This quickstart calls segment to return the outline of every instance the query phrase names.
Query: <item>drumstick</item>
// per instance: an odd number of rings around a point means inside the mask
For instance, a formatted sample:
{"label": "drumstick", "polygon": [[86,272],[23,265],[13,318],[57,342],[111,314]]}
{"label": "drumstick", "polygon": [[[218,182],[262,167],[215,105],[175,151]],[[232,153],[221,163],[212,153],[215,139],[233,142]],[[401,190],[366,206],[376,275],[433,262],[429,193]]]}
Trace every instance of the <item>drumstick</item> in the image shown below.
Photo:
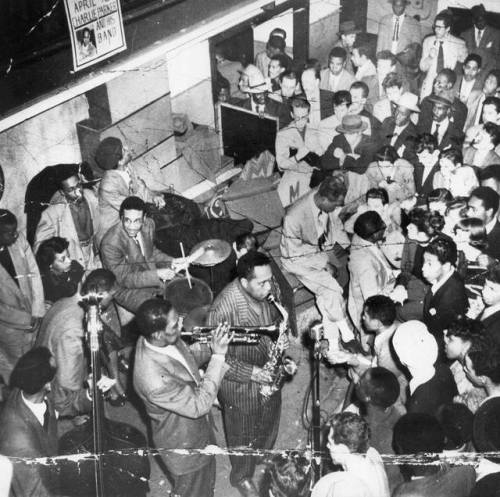
{"label": "drumstick", "polygon": [[[187,266],[185,270],[185,271],[189,286],[190,289],[192,289],[192,286],[191,277]],[[180,242],[180,246],[183,259],[185,259],[185,253],[184,249],[183,244],[184,243]]]}

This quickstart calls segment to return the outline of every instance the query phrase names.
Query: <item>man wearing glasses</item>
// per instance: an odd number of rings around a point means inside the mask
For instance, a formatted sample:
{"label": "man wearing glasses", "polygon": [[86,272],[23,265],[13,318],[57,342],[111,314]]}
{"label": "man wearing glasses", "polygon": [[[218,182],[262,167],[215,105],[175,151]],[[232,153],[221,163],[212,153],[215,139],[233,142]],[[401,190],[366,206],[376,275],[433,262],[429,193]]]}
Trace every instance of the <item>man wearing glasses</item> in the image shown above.
{"label": "man wearing glasses", "polygon": [[450,11],[444,10],[437,14],[434,23],[434,34],[426,38],[423,43],[422,56],[420,63],[420,70],[425,73],[425,77],[422,86],[420,97],[422,99],[429,95],[432,91],[433,83],[436,76],[442,69],[447,68],[454,71],[458,62],[463,63],[467,55],[467,50],[465,41],[450,34],[452,22],[452,15]]}
{"label": "man wearing glasses", "polygon": [[98,227],[98,209],[97,198],[91,189],[83,189],[81,179],[77,171],[70,166],[59,178],[60,189],[52,197],[50,205],[42,212],[35,236],[34,251],[37,252],[40,243],[55,236],[67,239],[69,243],[68,251],[71,259],[77,261],[88,271],[92,270],[101,266],[97,251],[94,247],[94,237]]}

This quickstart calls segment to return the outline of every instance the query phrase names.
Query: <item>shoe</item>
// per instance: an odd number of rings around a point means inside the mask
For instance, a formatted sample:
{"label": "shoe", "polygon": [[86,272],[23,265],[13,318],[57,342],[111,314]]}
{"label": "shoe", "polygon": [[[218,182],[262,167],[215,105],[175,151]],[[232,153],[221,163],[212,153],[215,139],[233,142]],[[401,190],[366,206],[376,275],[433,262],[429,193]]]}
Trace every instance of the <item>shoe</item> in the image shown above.
{"label": "shoe", "polygon": [[259,497],[259,494],[252,480],[250,479],[244,479],[237,484],[236,487],[240,493],[243,497]]}

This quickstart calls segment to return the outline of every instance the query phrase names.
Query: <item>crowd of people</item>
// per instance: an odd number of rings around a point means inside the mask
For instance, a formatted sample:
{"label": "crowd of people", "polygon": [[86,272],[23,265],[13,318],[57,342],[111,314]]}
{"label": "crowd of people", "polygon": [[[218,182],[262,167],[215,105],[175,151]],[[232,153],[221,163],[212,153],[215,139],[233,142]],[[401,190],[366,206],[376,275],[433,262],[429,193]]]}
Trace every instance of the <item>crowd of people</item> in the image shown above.
{"label": "crowd of people", "polygon": [[[266,497],[358,497],[421,496],[486,497],[499,494],[500,462],[494,455],[472,458],[467,465],[459,453],[500,451],[500,220],[500,65],[500,31],[488,25],[487,10],[480,4],[471,9],[473,27],[457,37],[452,35],[453,17],[449,10],[436,14],[432,33],[425,37],[418,20],[406,14],[407,0],[391,0],[393,13],[381,19],[375,52],[354,21],[341,22],[339,38],[326,61],[310,60],[303,66],[286,53],[286,31],[276,28],[253,65],[230,61],[218,50],[218,97],[251,111],[279,119],[275,148],[280,200],[286,209],[280,240],[281,267],[314,294],[321,317],[320,336],[315,336],[324,360],[350,379],[345,402],[329,415],[325,437],[324,475],[316,482],[304,452],[288,452],[270,461],[259,492]],[[227,447],[250,450],[230,453],[230,484],[245,497],[258,497],[254,468],[275,445],[282,411],[279,375],[286,374],[287,313],[280,303],[274,263],[249,232],[234,240],[235,278],[217,295],[207,311],[204,340],[184,343],[181,310],[163,297],[164,286],[190,267],[190,257],[171,257],[155,245],[155,222],[147,215],[148,205],[165,208],[165,196],[148,188],[131,165],[131,154],[118,138],[108,137],[100,142],[94,156],[103,176],[97,185],[86,184],[79,167],[67,166],[57,171],[57,191],[42,213],[30,245],[11,211],[0,208],[0,374],[4,383],[0,427],[0,454],[13,458],[51,457],[57,454],[58,428],[63,420],[78,426],[86,422],[94,401],[89,375],[84,298],[93,294],[99,301],[104,361],[99,389],[111,405],[119,407],[128,403],[127,368],[150,427],[153,445],[158,448],[176,497],[209,497],[215,494],[215,455],[201,450],[216,443],[210,409],[218,398]],[[46,464],[24,464],[14,463],[10,493],[14,496],[57,496],[59,481]],[[262,332],[257,339],[240,346],[232,329],[262,331],[279,322],[279,339]],[[391,465],[390,455],[411,457]]]}

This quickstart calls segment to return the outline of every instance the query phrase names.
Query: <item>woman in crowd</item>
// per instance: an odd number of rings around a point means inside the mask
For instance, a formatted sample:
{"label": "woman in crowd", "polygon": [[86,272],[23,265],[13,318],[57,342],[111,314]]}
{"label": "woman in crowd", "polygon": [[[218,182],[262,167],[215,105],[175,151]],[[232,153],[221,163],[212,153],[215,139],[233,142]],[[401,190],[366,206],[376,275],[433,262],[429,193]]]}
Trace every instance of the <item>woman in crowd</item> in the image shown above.
{"label": "woman in crowd", "polygon": [[426,133],[417,137],[415,151],[416,153],[413,161],[415,190],[418,195],[425,196],[433,190],[434,175],[439,171],[439,157],[440,153],[436,139],[433,135]]}
{"label": "woman in crowd", "polygon": [[478,180],[473,168],[463,164],[462,151],[452,148],[441,151],[439,162],[440,169],[436,173],[433,180],[433,188],[445,188],[450,191],[453,197],[468,197],[471,191],[479,185]]}

